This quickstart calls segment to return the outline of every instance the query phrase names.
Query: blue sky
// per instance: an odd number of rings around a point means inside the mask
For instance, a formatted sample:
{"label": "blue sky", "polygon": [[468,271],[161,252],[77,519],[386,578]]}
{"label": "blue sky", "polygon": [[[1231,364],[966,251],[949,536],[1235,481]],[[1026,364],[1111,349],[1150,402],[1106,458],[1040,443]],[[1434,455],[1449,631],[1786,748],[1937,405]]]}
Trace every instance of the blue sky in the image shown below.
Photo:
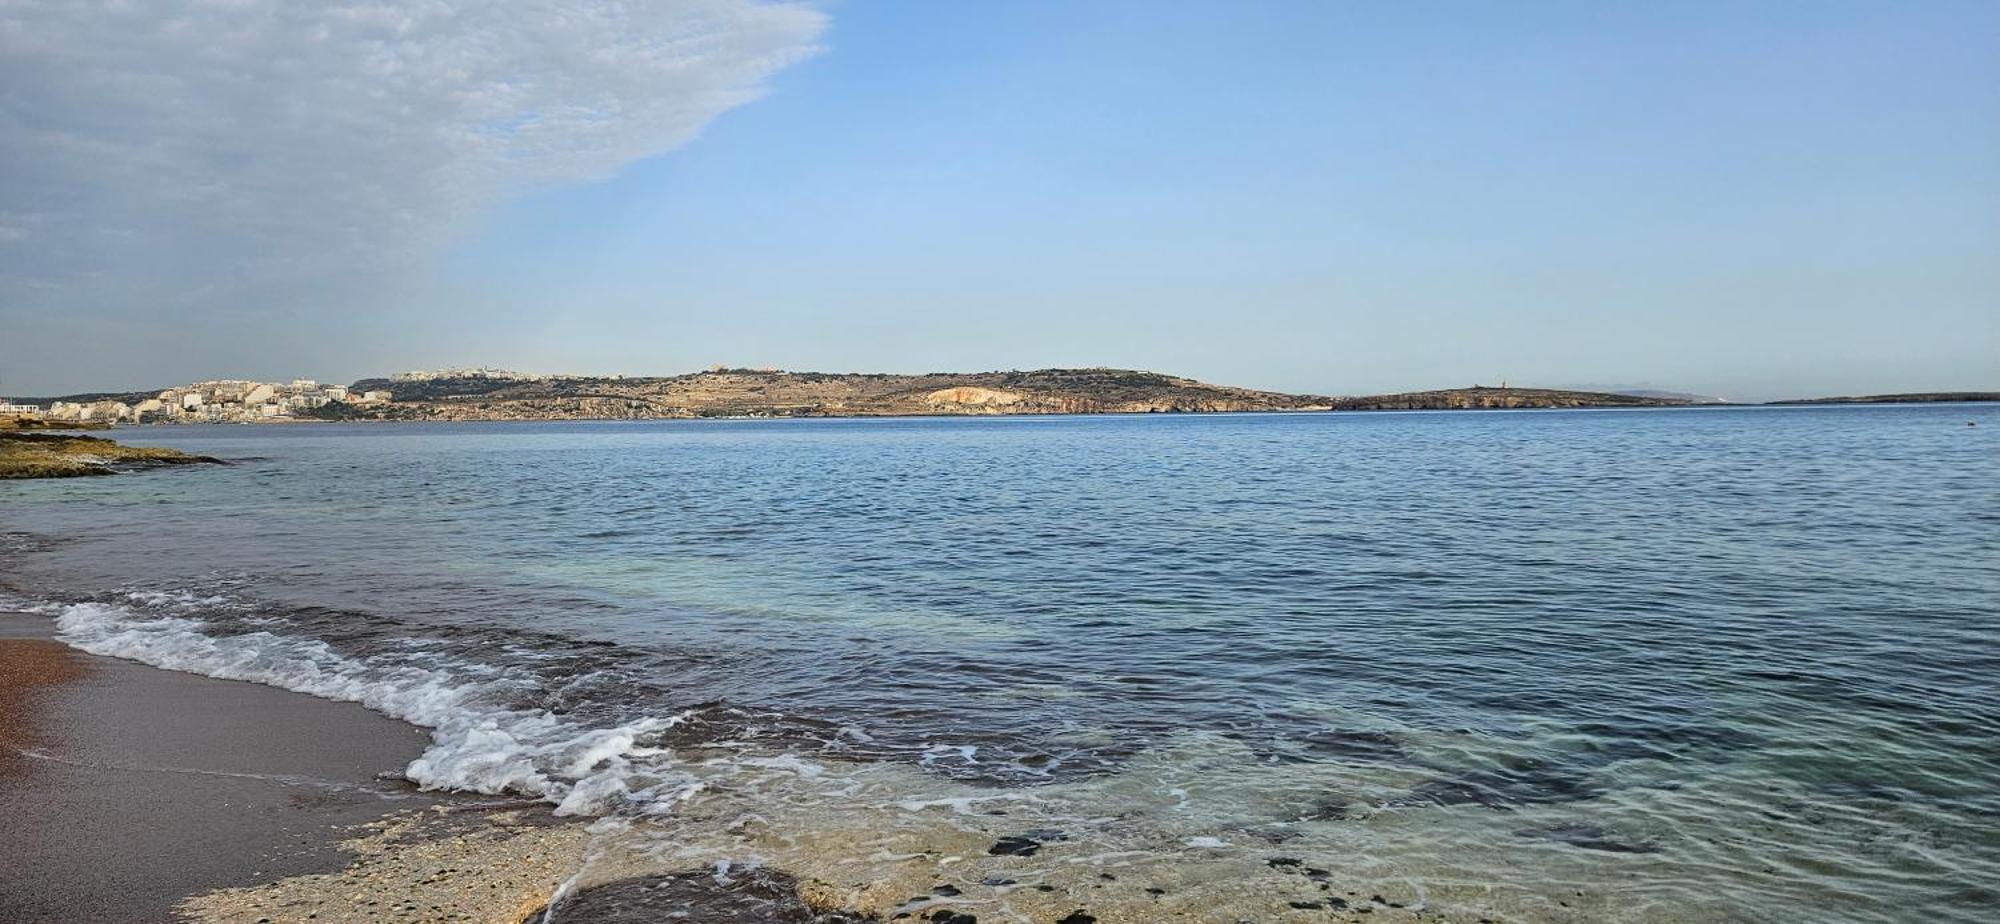
{"label": "blue sky", "polygon": [[[48,343],[0,346],[0,391],[143,386],[221,374],[355,377],[406,368],[485,363],[545,371],[676,373],[717,363],[842,371],[910,371],[1105,365],[1158,369],[1232,384],[1336,394],[1488,383],[1655,385],[1747,398],[2000,385],[2000,4],[836,3],[801,9],[754,6],[702,24],[713,80],[662,70],[665,89],[610,73],[611,96],[572,74],[532,106],[538,120],[587,100],[596,147],[563,148],[571,133],[416,162],[369,148],[368,138],[284,132],[232,156],[281,159],[306,142],[355,148],[338,162],[266,182],[271,202],[328,197],[295,221],[339,215],[322,234],[220,225],[202,248],[129,248],[129,285],[82,284],[47,275],[9,292],[37,228],[0,247],[0,319]],[[230,196],[242,168],[209,136],[191,139],[189,172]],[[424,55],[465,54],[453,21],[392,32]],[[231,285],[161,295],[219,253]],[[91,81],[51,70],[27,75],[70,101]],[[381,140],[421,157],[433,138],[406,124]],[[457,91],[435,94],[443,121],[464,120]],[[278,29],[244,52],[263,54],[301,33]],[[47,216],[55,207],[12,208],[0,183],[0,212]],[[0,146],[0,155],[38,164],[47,152]],[[85,333],[101,352],[50,349]]]}

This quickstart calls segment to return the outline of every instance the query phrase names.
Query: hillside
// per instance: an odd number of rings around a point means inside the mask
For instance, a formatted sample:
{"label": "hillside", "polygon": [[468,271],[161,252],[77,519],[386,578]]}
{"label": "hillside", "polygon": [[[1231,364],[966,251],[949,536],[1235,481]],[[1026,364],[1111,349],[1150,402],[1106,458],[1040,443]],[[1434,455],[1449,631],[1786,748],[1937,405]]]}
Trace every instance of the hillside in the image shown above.
{"label": "hillside", "polygon": [[563,377],[529,380],[476,376],[435,378],[418,381],[371,379],[354,383],[353,392],[390,391],[395,402],[378,408],[342,410],[348,415],[400,419],[493,419],[883,416],[1105,413],[1160,413],[1329,409],[1335,399],[1308,395],[1293,395],[1214,385],[1158,373],[1108,369],[1080,369],[907,375],[724,369],[663,378],[595,378]]}
{"label": "hillside", "polygon": [[116,401],[128,403],[136,403],[157,395],[162,389],[155,388],[135,391],[113,392],[91,392],[54,396],[18,396],[11,399],[19,403],[45,407],[57,402],[92,403],[103,401]]}
{"label": "hillside", "polygon": [[1858,404],[1991,402],[2000,401],[2000,392],[1930,392],[1857,396],[1846,396],[1789,400],[1768,402],[1775,405]]}
{"label": "hillside", "polygon": [[[920,374],[832,373],[722,368],[675,376],[534,376],[490,370],[461,370],[359,380],[350,387],[272,384],[263,400],[284,402],[261,419],[378,420],[635,419],[718,417],[798,417],[1303,411],[1433,410],[1670,407],[1717,403],[1718,399],[1663,392],[1481,386],[1347,397],[1279,393],[1212,384],[1154,372],[1101,368]],[[1814,404],[2000,400],[1994,392],[1940,392],[1782,401],[1774,404]],[[126,400],[144,413],[143,402],[160,391],[74,395],[31,403]],[[211,395],[207,409],[237,407]],[[223,382],[214,384],[250,388],[259,382]],[[246,404],[242,418],[259,419]],[[196,422],[170,419],[146,422]]]}
{"label": "hillside", "polygon": [[1550,389],[1473,386],[1469,388],[1438,390],[1335,399],[1332,407],[1337,410],[1429,410],[1684,406],[1692,403],[1685,398]]}
{"label": "hillside", "polygon": [[661,378],[552,377],[532,379],[466,375],[421,379],[366,379],[352,384],[352,392],[390,391],[394,403],[367,408],[336,406],[324,418],[433,419],[635,419],[689,417],[781,417],[1220,412],[1305,410],[1411,410],[1681,406],[1687,399],[1551,389],[1474,387],[1348,398],[1275,393],[1217,385],[1151,372],[1097,368],[909,375],[725,369]]}

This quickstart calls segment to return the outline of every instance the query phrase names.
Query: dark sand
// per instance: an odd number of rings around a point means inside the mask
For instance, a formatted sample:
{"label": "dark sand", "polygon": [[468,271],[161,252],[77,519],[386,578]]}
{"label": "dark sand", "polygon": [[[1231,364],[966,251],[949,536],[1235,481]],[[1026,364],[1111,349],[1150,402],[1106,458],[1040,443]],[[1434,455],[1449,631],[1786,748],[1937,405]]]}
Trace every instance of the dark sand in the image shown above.
{"label": "dark sand", "polygon": [[336,847],[342,828],[436,802],[405,785],[376,779],[377,773],[400,771],[427,742],[421,731],[354,705],[325,701],[258,685],[209,679],[71,651],[48,639],[51,623],[44,617],[0,614],[0,798],[0,922],[154,922],[173,919],[175,904],[198,892],[341,868],[348,860]]}
{"label": "dark sand", "polygon": [[24,771],[28,751],[47,745],[49,736],[46,719],[40,706],[50,689],[75,680],[88,672],[88,665],[59,642],[43,639],[23,639],[0,636],[0,778]]}

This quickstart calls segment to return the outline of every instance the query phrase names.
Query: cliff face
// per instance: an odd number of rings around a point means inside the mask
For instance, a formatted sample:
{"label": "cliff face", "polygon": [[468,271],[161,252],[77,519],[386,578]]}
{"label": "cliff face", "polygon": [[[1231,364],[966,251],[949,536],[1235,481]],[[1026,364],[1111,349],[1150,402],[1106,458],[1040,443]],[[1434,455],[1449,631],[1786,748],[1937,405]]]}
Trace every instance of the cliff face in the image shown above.
{"label": "cliff face", "polygon": [[735,416],[789,417],[1192,412],[1329,409],[1335,399],[1218,386],[1158,373],[1103,369],[908,375],[802,373],[738,369],[662,378],[556,378],[528,381],[467,377],[411,381],[365,380],[352,386],[354,391],[388,390],[395,402],[354,415],[411,419],[541,419],[574,418],[630,419]]}

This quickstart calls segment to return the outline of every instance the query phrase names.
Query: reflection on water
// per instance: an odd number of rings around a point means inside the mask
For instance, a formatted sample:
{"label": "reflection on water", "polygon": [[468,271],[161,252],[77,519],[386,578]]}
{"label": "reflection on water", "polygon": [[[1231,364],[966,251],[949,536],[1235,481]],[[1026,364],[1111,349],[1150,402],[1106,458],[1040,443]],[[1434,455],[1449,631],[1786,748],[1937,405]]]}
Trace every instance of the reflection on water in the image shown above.
{"label": "reflection on water", "polygon": [[[2000,893],[2000,483],[1991,406],[1952,407],[965,420],[354,426],[137,430],[130,439],[258,460],[220,470],[1,487],[6,584],[60,619],[72,643],[141,660],[357,700],[437,729],[416,776],[436,785],[531,791],[576,811],[633,818],[604,869],[657,877],[679,863],[762,857],[789,876],[945,877],[951,907],[990,903],[1040,919],[1085,890],[1108,922],[1122,903],[1165,903],[1197,917],[1384,898],[1374,912],[1640,920],[1815,918],[1980,920]],[[1028,858],[986,854],[944,865],[949,850],[1035,831],[1062,833]]]}

